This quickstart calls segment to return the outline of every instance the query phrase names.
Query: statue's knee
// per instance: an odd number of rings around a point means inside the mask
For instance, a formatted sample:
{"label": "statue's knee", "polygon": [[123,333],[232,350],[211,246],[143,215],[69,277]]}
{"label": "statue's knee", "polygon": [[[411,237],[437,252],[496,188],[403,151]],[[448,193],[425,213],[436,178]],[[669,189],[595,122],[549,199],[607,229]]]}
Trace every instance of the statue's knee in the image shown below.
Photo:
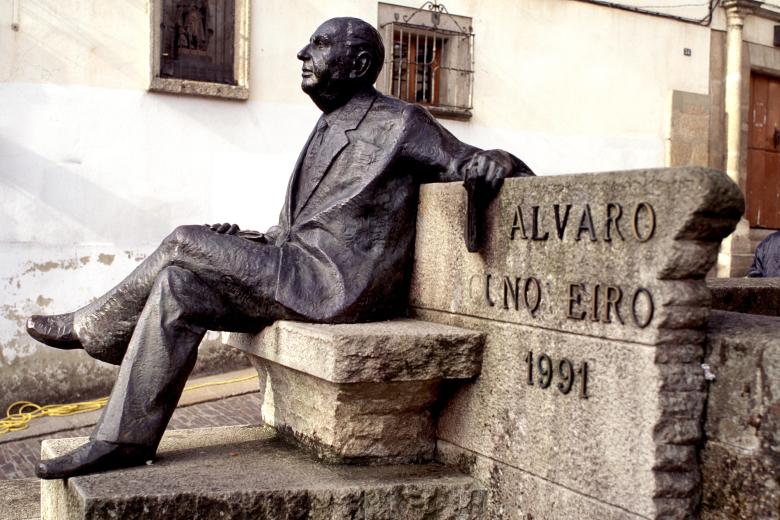
{"label": "statue's knee", "polygon": [[206,229],[205,226],[191,225],[182,225],[175,228],[173,232],[164,239],[163,243],[166,245],[175,247],[192,243],[198,240],[203,234]]}

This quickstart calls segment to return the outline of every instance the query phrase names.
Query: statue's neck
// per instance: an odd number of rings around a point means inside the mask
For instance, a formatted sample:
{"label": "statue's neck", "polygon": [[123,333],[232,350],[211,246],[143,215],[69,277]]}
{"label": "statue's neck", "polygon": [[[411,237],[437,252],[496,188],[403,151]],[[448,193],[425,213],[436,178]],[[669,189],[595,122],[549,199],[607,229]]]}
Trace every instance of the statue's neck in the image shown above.
{"label": "statue's neck", "polygon": [[364,93],[371,91],[373,87],[369,85],[365,85],[358,88],[348,90],[340,89],[340,91],[332,94],[328,93],[321,93],[312,98],[317,107],[325,114],[329,114],[343,106],[353,98]]}

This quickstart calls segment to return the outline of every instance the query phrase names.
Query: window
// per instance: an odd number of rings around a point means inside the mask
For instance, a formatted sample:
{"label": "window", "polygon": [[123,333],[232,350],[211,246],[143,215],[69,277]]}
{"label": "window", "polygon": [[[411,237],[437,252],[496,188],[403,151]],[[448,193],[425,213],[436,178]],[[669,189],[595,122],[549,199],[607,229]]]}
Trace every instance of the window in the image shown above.
{"label": "window", "polygon": [[385,65],[377,84],[380,91],[408,101],[422,104],[436,116],[466,119],[472,115],[473,44],[474,38],[470,18],[451,15],[442,4],[427,2],[419,9],[379,3],[379,24],[386,47]]}
{"label": "window", "polygon": [[152,22],[153,48],[152,80],[150,90],[243,99],[248,99],[248,12],[249,0],[153,0],[153,18]]}

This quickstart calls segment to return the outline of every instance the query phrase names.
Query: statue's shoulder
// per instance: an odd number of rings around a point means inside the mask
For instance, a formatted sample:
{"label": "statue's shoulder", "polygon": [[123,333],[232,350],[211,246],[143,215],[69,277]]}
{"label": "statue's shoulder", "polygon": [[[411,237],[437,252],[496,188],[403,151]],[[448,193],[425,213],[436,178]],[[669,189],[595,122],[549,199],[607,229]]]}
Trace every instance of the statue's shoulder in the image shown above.
{"label": "statue's shoulder", "polygon": [[393,96],[377,93],[372,109],[374,116],[386,120],[396,120],[400,123],[407,124],[413,123],[429,118],[428,112],[424,108],[419,105],[407,102]]}

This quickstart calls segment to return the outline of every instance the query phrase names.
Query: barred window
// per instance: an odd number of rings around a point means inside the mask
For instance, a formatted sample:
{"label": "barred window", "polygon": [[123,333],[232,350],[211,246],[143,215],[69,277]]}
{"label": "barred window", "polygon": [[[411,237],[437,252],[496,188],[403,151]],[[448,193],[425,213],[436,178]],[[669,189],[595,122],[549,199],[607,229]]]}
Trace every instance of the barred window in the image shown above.
{"label": "barred window", "polygon": [[378,88],[383,92],[408,101],[422,104],[437,116],[460,118],[471,117],[472,100],[473,54],[473,35],[470,18],[450,15],[443,5],[428,2],[418,9],[379,3],[380,26],[386,46],[386,59],[384,69],[378,80]]}

